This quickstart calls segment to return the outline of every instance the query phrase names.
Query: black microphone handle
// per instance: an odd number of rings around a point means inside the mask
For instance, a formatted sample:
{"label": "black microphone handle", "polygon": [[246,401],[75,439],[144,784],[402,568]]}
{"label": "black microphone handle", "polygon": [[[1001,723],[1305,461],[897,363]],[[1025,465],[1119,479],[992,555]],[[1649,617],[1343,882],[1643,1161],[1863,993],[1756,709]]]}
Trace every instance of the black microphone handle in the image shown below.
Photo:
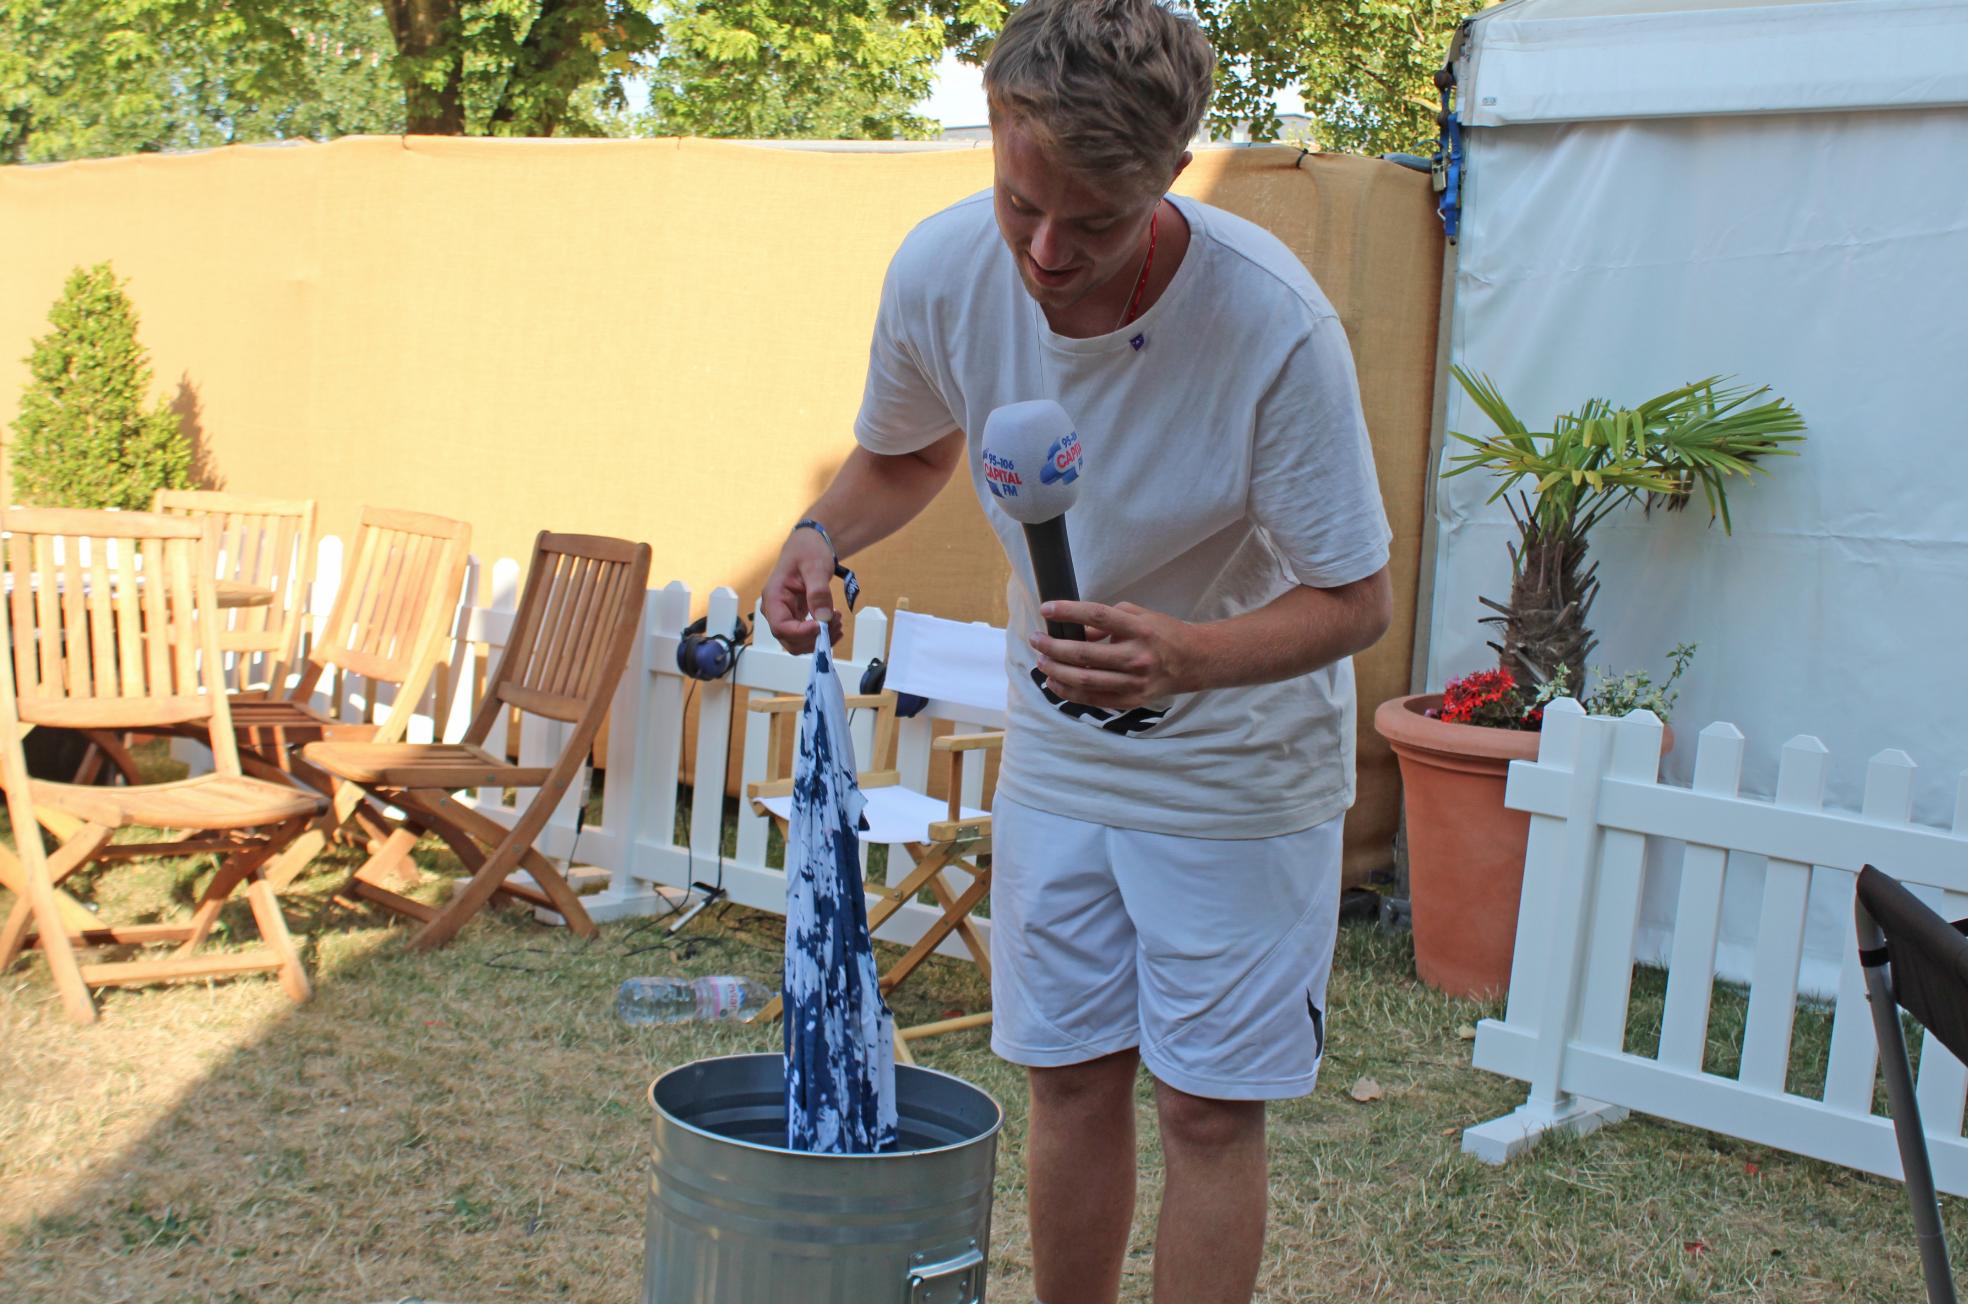
{"label": "black microphone handle", "polygon": [[[1040,601],[1079,601],[1079,596],[1066,525],[1066,518],[1063,512],[1058,516],[1037,524],[1026,523],[1024,527]],[[1085,641],[1085,628],[1078,623],[1047,620],[1047,633],[1053,638]]]}

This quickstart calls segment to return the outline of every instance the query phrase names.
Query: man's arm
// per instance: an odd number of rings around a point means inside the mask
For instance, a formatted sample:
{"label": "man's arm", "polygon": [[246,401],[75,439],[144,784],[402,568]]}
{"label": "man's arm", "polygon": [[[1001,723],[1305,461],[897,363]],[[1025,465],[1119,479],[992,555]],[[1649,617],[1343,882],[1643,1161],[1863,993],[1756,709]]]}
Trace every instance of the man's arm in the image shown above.
{"label": "man's arm", "polygon": [[1051,602],[1040,608],[1046,619],[1083,622],[1090,641],[1056,640],[1042,633],[1030,639],[1052,691],[1072,702],[1124,711],[1177,693],[1277,681],[1304,674],[1371,646],[1387,630],[1392,618],[1391,584],[1385,567],[1370,577],[1336,588],[1294,587],[1263,607],[1223,621],[1193,624],[1128,603]]}
{"label": "man's arm", "polygon": [[[964,454],[964,435],[954,430],[924,448],[908,454],[884,455],[856,446],[828,488],[804,515],[824,525],[843,559],[892,534],[918,515],[941,489]],[[832,597],[834,555],[818,531],[793,530],[764,586],[761,605],[769,626],[782,644],[798,654],[812,650],[820,622],[827,622],[834,642],[841,638],[842,623]]]}

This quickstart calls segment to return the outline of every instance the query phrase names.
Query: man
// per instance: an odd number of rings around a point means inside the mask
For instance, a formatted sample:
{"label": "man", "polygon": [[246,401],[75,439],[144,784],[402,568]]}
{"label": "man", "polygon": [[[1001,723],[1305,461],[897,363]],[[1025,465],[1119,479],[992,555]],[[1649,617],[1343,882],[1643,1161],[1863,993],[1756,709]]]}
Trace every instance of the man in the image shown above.
{"label": "man", "polygon": [[[854,452],[790,537],[766,585],[763,610],[781,642],[800,650],[840,618],[829,589],[836,562],[905,525],[963,463],[1011,559],[1008,730],[994,815],[993,1049],[1029,1070],[1029,1212],[1037,1293],[1044,1304],[1104,1304],[1116,1300],[1135,1196],[1134,1082],[1141,1063],[1153,1074],[1167,1174],[1156,1243],[1154,1298],[1162,1304],[1246,1304],[1261,1262],[1266,1202],[1264,1101],[1310,1093],[1323,1047],[1325,987],[1335,935],[1342,817],[1353,796],[1352,654],[1372,644],[1391,619],[1385,525],[1346,339],[1330,306],[1294,256],[1258,227],[1194,201],[1166,197],[1207,105],[1214,56],[1193,23],[1150,0],[1031,0],[1008,21],[987,68],[995,187],[922,222],[895,255],[883,291]],[[991,507],[976,452],[987,415],[1001,404],[1055,398],[1075,420],[1087,466],[1070,520],[1082,602],[1038,604],[1021,528]],[[1134,734],[1111,732],[1070,704],[1161,712]],[[1047,638],[1046,617],[1085,624],[1086,643]]]}

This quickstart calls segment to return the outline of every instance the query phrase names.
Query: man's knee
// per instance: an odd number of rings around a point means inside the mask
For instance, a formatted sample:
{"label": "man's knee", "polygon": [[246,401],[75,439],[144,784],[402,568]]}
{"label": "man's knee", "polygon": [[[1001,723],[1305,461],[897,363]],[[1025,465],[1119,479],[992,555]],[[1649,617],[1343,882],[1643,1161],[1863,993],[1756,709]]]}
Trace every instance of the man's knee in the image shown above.
{"label": "man's knee", "polygon": [[1028,1069],[1029,1090],[1035,1107],[1066,1110],[1109,1107],[1117,1098],[1124,1099],[1132,1096],[1138,1063],[1138,1053],[1131,1049],[1075,1065]]}
{"label": "man's knee", "polygon": [[1261,1101],[1218,1100],[1195,1096],[1158,1082],[1157,1087],[1158,1116],[1165,1149],[1204,1153],[1219,1152],[1255,1143],[1262,1144],[1265,1124],[1265,1103]]}

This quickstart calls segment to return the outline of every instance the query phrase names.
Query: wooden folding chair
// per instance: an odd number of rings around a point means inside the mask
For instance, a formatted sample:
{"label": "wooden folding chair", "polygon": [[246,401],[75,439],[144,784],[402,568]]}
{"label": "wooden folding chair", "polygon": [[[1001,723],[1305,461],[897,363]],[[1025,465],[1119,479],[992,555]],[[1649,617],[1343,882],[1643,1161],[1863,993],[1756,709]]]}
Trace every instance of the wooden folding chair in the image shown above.
{"label": "wooden folding chair", "polygon": [[[303,748],[304,761],[404,811],[404,818],[344,890],[425,922],[411,944],[424,949],[442,945],[495,894],[556,910],[578,936],[593,937],[595,928],[559,869],[532,845],[587,759],[641,627],[651,548],[618,539],[542,532],[538,537],[508,645],[499,659],[463,739],[455,744],[321,741]],[[440,910],[390,891],[379,881],[404,861],[420,832],[435,832],[449,844],[473,876]],[[573,726],[552,766],[515,765],[485,749],[498,718],[514,710]],[[533,798],[509,828],[450,795],[463,788],[534,789]],[[507,881],[523,865],[538,888]]]}
{"label": "wooden folding chair", "polygon": [[153,501],[153,511],[214,521],[218,529],[217,578],[221,594],[230,585],[243,599],[226,610],[219,636],[220,651],[233,659],[226,678],[235,703],[249,696],[280,696],[299,661],[302,628],[313,578],[317,515],[315,501],[260,498],[222,492],[159,490]]}
{"label": "wooden folding chair", "polygon": [[[884,994],[895,991],[954,931],[988,981],[991,971],[988,947],[969,919],[990,890],[990,814],[963,804],[965,757],[1000,749],[1002,731],[945,735],[930,741],[931,754],[950,757],[947,801],[906,786],[890,755],[898,734],[895,688],[879,693],[846,697],[848,708],[877,710],[871,769],[856,776],[866,802],[863,844],[902,846],[914,864],[899,880],[879,888],[867,915],[871,936],[920,893],[929,891],[940,907],[940,915],[880,979]],[[747,794],[755,810],[788,831],[794,782],[789,775],[747,785]],[[982,1012],[896,1030],[897,1059],[914,1062],[907,1043],[921,1038],[989,1024],[992,1014]],[[798,695],[754,698],[747,709],[777,717],[796,715],[803,703]],[[897,611],[891,637],[890,665],[921,660],[896,643],[913,635],[906,611]],[[980,713],[922,693],[931,715],[921,718],[922,730],[935,715],[975,718]],[[765,772],[774,776],[790,768],[790,758],[779,744],[780,728],[772,729]],[[927,684],[919,673],[908,691],[942,687],[931,668]],[[944,876],[952,870],[968,875],[968,885],[955,889]],[[778,1017],[781,1003],[775,999],[761,1012],[764,1018]],[[985,634],[996,643],[1001,664],[1002,630]],[[993,679],[1002,700],[1002,670]]]}
{"label": "wooden folding chair", "polygon": [[[153,499],[154,512],[214,520],[217,525],[217,590],[222,611],[219,647],[233,661],[226,678],[234,702],[279,694],[294,671],[313,572],[317,510],[314,501],[258,498],[219,492],[159,490]],[[88,735],[91,745],[74,777],[77,783],[98,782],[109,765],[128,783],[141,782],[124,738],[98,730]]]}
{"label": "wooden folding chair", "polygon": [[[243,776],[234,741],[218,637],[220,624],[210,557],[217,531],[209,523],[148,513],[11,510],[0,513],[6,532],[8,599],[0,613],[12,655],[0,658],[0,768],[17,854],[0,854],[0,880],[17,898],[0,933],[0,971],[10,967],[26,945],[40,946],[68,1012],[83,1023],[95,1020],[92,988],[275,969],[292,999],[306,999],[309,982],[262,867],[323,810],[322,800],[288,785]],[[176,782],[111,787],[35,780],[28,776],[20,740],[24,729],[38,726],[104,731],[197,727],[213,751],[213,772]],[[123,925],[103,922],[60,885],[87,865],[123,859],[215,852],[224,858],[187,922]],[[199,953],[223,905],[243,883],[263,944],[245,951]],[[77,949],[177,943],[171,958],[83,963]],[[189,831],[178,842],[111,844],[115,831],[136,826]],[[51,854],[42,848],[42,827],[62,842]]]}
{"label": "wooden folding chair", "polygon": [[[462,522],[424,513],[366,508],[332,607],[297,664],[299,673],[291,687],[273,684],[267,693],[235,697],[232,714],[245,772],[264,778],[284,777],[331,798],[330,812],[277,858],[266,873],[277,889],[290,883],[344,824],[354,818],[372,839],[387,838],[394,827],[364,804],[360,787],[336,780],[300,758],[299,748],[322,740],[401,741],[439,660],[459,598],[468,560],[471,527]],[[331,693],[337,685],[334,676],[358,676],[366,681],[366,720],[344,720],[311,704],[318,687]],[[381,720],[374,719],[379,686],[393,686],[394,700]]]}

